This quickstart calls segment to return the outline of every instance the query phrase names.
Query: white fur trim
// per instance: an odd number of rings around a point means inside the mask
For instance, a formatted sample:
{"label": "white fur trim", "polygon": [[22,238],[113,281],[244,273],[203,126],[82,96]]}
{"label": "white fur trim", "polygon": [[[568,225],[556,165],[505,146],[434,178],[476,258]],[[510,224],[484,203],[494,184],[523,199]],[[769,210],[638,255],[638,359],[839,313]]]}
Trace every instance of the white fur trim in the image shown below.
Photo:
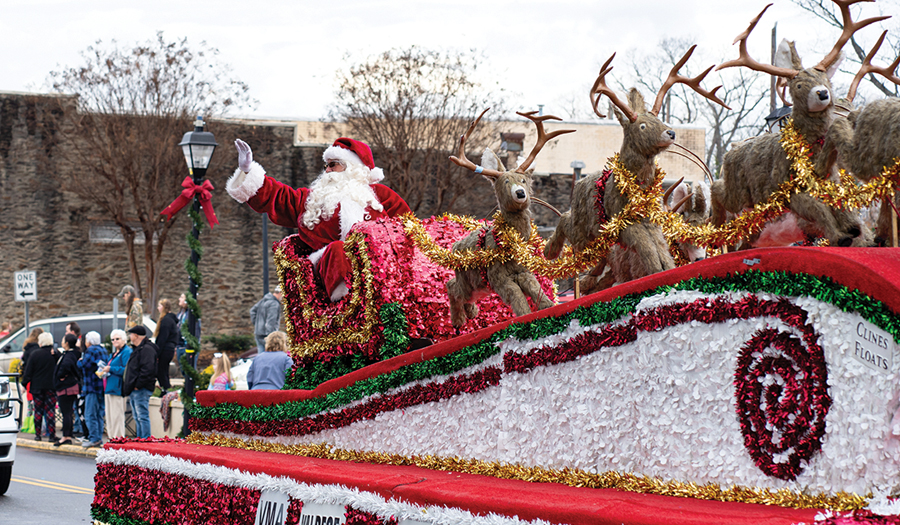
{"label": "white fur trim", "polygon": [[353,152],[347,149],[336,146],[331,146],[323,152],[323,160],[327,162],[329,160],[338,160],[347,163],[355,164],[364,166],[361,159]]}
{"label": "white fur trim", "polygon": [[344,298],[349,292],[348,287],[344,281],[341,281],[335,288],[332,292],[330,298],[332,302],[337,302]]}
{"label": "white fur trim", "polygon": [[364,207],[354,200],[349,199],[345,199],[340,202],[339,222],[340,221],[341,232],[340,237],[342,241],[346,239],[352,226],[359,222],[365,221],[367,215]]}
{"label": "white fur trim", "polygon": [[382,181],[385,177],[382,169],[377,167],[369,171],[368,180],[369,184],[373,184]]}
{"label": "white fur trim", "polygon": [[317,266],[323,255],[328,245],[312,253],[308,256],[308,260],[310,261],[313,266]]}
{"label": "white fur trim", "polygon": [[245,203],[258,192],[265,182],[265,169],[256,162],[252,162],[249,172],[244,172],[238,167],[234,173],[228,180],[226,184],[226,191],[230,195],[237,201],[241,203]]}

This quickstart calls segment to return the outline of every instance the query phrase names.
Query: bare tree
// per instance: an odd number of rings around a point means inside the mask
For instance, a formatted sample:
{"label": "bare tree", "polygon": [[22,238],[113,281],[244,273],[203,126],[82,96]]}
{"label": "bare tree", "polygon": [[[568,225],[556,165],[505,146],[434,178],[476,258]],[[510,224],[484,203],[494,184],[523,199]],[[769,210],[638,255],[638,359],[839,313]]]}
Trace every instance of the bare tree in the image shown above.
{"label": "bare tree", "polygon": [[[668,122],[685,124],[698,123],[708,126],[705,161],[714,173],[718,171],[725,153],[732,143],[757,135],[765,127],[764,119],[768,97],[768,77],[742,71],[733,71],[719,75],[723,86],[717,93],[731,109],[727,109],[699,95],[685,85],[677,85],[669,91],[667,102],[660,115]],[[631,67],[630,75],[618,80],[618,87],[624,90],[634,85],[647,92],[657,92],[662,85],[666,74],[692,44],[690,38],[664,38],[653,53],[639,54],[635,51],[629,51],[628,56]],[[699,54],[685,68],[685,76],[693,76],[718,61],[704,58]]]}
{"label": "bare tree", "polygon": [[[831,0],[792,0],[794,4],[805,10],[834,28],[843,29],[843,19],[837,5]],[[859,41],[856,35],[852,35],[849,41],[852,52],[845,53],[848,67],[842,67],[841,70],[853,76],[869,51]],[[898,22],[896,17],[880,23],[886,30],[891,22],[895,32],[889,32],[885,40],[891,51],[883,53],[889,62],[900,53],[900,38],[897,34]],[[889,97],[900,97],[900,87],[881,79],[873,74],[868,74],[866,78],[882,95]],[[896,14],[900,8],[900,2],[889,0],[880,0],[878,4],[884,14]],[[877,32],[873,31],[873,40]]]}
{"label": "bare tree", "polygon": [[[494,119],[503,114],[501,98],[486,92],[474,76],[483,59],[475,52],[441,52],[413,46],[405,49],[392,49],[339,71],[335,105],[331,108],[329,116],[333,121],[347,122],[354,138],[369,143],[376,157],[376,163],[385,170],[388,184],[404,198],[416,214],[425,216],[453,210],[458,199],[470,192],[472,175],[451,164],[447,157],[455,153],[459,138],[470,122],[484,108],[491,106]],[[470,138],[473,148],[484,147],[486,135]]]}
{"label": "bare tree", "polygon": [[216,50],[201,43],[197,52],[188,47],[186,39],[169,43],[159,31],[155,39],[131,48],[118,46],[115,40],[108,46],[99,41],[82,53],[84,65],[51,72],[48,83],[54,91],[78,95],[78,111],[73,115],[60,113],[60,129],[64,139],[58,150],[62,162],[67,168],[59,175],[61,187],[84,200],[86,207],[98,207],[119,227],[128,251],[132,282],[141,297],[155,306],[158,294],[157,285],[161,269],[159,263],[165,248],[167,236],[175,221],[161,222],[159,213],[179,194],[181,181],[187,174],[185,159],[177,144],[185,131],[189,131],[196,115],[221,116],[231,107],[252,106],[245,83],[227,79],[230,69],[218,63]]}

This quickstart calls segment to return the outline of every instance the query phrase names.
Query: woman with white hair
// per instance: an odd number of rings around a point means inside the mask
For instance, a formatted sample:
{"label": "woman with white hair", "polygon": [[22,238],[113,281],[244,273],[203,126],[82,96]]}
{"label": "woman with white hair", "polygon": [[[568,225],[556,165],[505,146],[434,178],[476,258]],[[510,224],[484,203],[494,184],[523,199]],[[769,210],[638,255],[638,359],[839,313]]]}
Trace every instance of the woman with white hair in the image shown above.
{"label": "woman with white hair", "polygon": [[127,397],[122,397],[123,376],[132,351],[131,347],[126,344],[127,340],[125,330],[117,329],[111,332],[110,337],[112,345],[112,355],[107,365],[100,370],[106,378],[105,397],[107,429],[109,439],[125,437],[125,409]]}
{"label": "woman with white hair", "polygon": [[82,444],[84,448],[102,445],[104,402],[105,387],[102,375],[97,372],[105,366],[109,358],[105,348],[100,345],[101,340],[99,332],[91,331],[86,334],[84,339],[86,348],[82,357],[77,363],[82,373],[83,381],[82,395],[85,402],[85,409],[84,414],[86,426],[86,437]]}
{"label": "woman with white hair", "polygon": [[46,422],[48,441],[57,441],[55,433],[55,423],[56,397],[54,381],[54,372],[56,364],[56,357],[53,353],[53,337],[51,332],[39,333],[37,342],[40,347],[33,351],[28,359],[22,381],[32,395],[34,408],[35,440],[42,441],[43,422]]}

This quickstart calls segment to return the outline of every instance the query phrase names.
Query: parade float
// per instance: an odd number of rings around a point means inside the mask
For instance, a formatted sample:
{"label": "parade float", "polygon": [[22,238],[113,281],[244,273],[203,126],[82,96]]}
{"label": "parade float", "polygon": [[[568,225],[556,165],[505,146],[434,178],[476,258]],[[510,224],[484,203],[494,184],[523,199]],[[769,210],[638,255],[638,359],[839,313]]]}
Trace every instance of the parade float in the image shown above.
{"label": "parade float", "polygon": [[199,392],[187,440],[114,441],[99,452],[93,518],[102,523],[800,523],[826,522],[893,523],[900,507],[889,498],[900,489],[900,360],[895,343],[900,335],[900,252],[890,248],[857,249],[792,247],[730,253],[654,275],[519,318],[507,320],[351,371],[308,390]]}
{"label": "parade float", "polygon": [[[815,174],[817,148],[792,121],[777,137],[790,175],[724,225],[689,225],[661,202],[663,173],[652,163],[659,147],[645,154],[640,174],[631,164],[627,143],[590,190],[609,197],[612,186],[623,198],[586,240],[545,259],[543,239],[516,231],[499,215],[491,222],[453,216],[384,218],[355,224],[343,245],[352,267],[348,295],[333,303],[323,289],[303,243],[290,236],[275,245],[294,363],[282,391],[198,391],[186,439],[112,440],[98,454],[93,519],[100,524],[472,524],[561,523],[584,524],[795,524],[900,523],[900,248],[782,247],[726,252],[719,249],[761,232],[768,223],[792,212],[791,199],[801,194],[841,213],[891,199],[900,180],[897,154],[862,184],[847,174],[830,181]],[[569,302],[518,316],[495,294],[478,301],[478,314],[457,328],[452,325],[446,285],[460,271],[514,262],[534,273],[545,296],[556,300],[554,280],[604,268],[623,231],[636,224],[659,229],[671,246],[683,241],[712,249],[707,259],[642,276]],[[628,105],[618,102],[621,125],[647,127],[642,97],[630,93]],[[455,251],[452,244],[474,234],[480,249]],[[465,160],[464,136],[456,162],[480,174],[486,170]],[[585,190],[590,211],[605,205]]]}

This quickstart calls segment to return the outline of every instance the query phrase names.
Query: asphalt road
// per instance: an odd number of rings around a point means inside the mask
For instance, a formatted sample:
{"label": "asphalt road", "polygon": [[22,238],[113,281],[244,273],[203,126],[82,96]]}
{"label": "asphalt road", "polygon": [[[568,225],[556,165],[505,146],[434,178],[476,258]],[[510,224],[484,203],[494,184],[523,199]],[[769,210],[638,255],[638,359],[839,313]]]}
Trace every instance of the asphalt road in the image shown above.
{"label": "asphalt road", "polygon": [[94,458],[69,456],[17,447],[10,487],[5,495],[0,497],[0,522],[12,525],[38,525],[57,524],[61,525],[90,523],[90,505],[93,500],[93,490],[96,465]]}

